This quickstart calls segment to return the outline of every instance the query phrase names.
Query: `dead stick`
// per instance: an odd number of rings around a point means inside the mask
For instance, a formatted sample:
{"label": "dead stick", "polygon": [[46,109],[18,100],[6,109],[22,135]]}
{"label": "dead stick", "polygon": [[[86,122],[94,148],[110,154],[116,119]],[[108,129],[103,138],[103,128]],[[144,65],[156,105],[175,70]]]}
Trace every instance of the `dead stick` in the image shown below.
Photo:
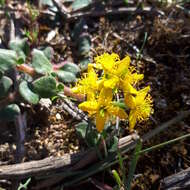
{"label": "dead stick", "polygon": [[173,175],[167,177],[162,180],[161,179],[160,189],[163,190],[177,190],[175,189],[180,190],[189,189],[190,187],[190,168],[189,168],[185,170],[184,170]]}
{"label": "dead stick", "polygon": [[[99,158],[95,149],[90,150],[87,155],[86,153],[83,158],[72,167],[69,170],[73,172],[75,172],[77,170],[81,169],[86,166],[98,160]],[[47,179],[39,183],[37,183],[39,184],[32,189],[41,189],[47,187],[49,187],[63,180],[66,176],[63,176],[62,172],[59,176],[54,177],[50,179]],[[129,144],[132,144],[139,138],[137,134],[133,133],[135,134],[129,135],[119,140],[118,147],[120,149],[126,147],[131,145]],[[104,147],[100,145],[100,150]]]}
{"label": "dead stick", "polygon": [[[69,168],[68,172],[69,171],[73,171],[82,167],[94,161],[93,157],[92,160],[87,158],[89,155],[93,155],[97,154],[95,149],[91,149],[87,151],[86,152],[78,153],[70,155],[69,154],[62,157],[53,158],[48,158],[41,160],[37,161],[33,161],[24,163],[9,165],[4,166],[0,166],[0,179],[9,179],[24,178],[34,176],[38,176],[50,174],[52,176],[59,170],[67,171]],[[134,138],[130,138],[133,136],[131,134],[130,136],[120,139],[121,143],[121,148],[125,145],[131,143],[129,142],[134,141]],[[76,165],[74,165],[80,161],[80,160],[84,160],[80,162],[81,166]],[[64,174],[67,175],[67,172]],[[119,145],[120,147],[120,142]]]}
{"label": "dead stick", "polygon": [[84,17],[94,17],[109,16],[113,15],[130,14],[134,14],[147,13],[151,13],[151,12],[159,14],[159,12],[154,9],[153,9],[150,7],[145,7],[142,9],[138,9],[135,7],[120,7],[122,8],[114,9],[109,9],[101,11],[92,11],[80,12],[72,14],[71,15],[71,16],[67,18],[68,21],[72,21],[79,18]]}
{"label": "dead stick", "polygon": [[32,161],[18,164],[6,165],[0,166],[0,179],[12,179],[25,178],[33,176],[41,176],[45,175],[50,174],[54,175],[58,170],[63,170],[67,171],[67,169],[80,160],[84,155],[88,153],[88,151],[80,153],[77,153],[73,155],[66,154],[65,156],[59,157],[52,157],[37,161]]}
{"label": "dead stick", "polygon": [[26,120],[26,113],[22,114],[20,114],[16,117],[15,121],[15,125],[17,130],[16,129],[17,133],[17,142],[16,157],[16,163],[20,163],[22,160],[24,156],[25,152],[24,144],[25,138],[25,132],[27,123]]}

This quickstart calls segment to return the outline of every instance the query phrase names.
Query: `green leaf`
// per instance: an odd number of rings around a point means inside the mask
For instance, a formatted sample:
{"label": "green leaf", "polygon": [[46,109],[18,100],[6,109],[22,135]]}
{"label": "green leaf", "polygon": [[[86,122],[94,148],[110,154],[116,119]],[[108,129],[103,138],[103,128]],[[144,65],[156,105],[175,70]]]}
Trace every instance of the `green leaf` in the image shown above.
{"label": "green leaf", "polygon": [[33,104],[37,104],[39,101],[39,95],[33,92],[30,87],[28,83],[26,81],[22,81],[19,86],[19,91],[21,95],[24,99],[25,100],[30,103]]}
{"label": "green leaf", "polygon": [[54,5],[52,1],[53,0],[43,0],[41,1],[42,5],[45,5],[50,6],[50,7]]}
{"label": "green leaf", "polygon": [[82,71],[86,70],[88,66],[88,65],[90,62],[89,58],[83,58],[85,59],[81,60],[79,65]]}
{"label": "green leaf", "polygon": [[3,72],[12,68],[16,66],[17,62],[17,57],[16,52],[12,50],[0,49],[0,71]]}
{"label": "green leaf", "polygon": [[7,121],[13,121],[17,115],[18,116],[20,113],[20,109],[18,105],[16,104],[11,104],[9,105],[4,108],[0,110],[0,120]]}
{"label": "green leaf", "polygon": [[62,92],[64,89],[64,84],[63,83],[59,83],[57,86],[57,88],[58,92]]}
{"label": "green leaf", "polygon": [[11,86],[12,86],[13,82],[9,77],[3,76],[0,80],[0,99],[6,96],[7,96],[8,93]]}
{"label": "green leaf", "polygon": [[81,35],[84,30],[84,28],[86,25],[86,23],[84,19],[82,18],[77,22],[76,23],[73,30],[71,34],[71,36],[73,39],[73,40],[77,41],[78,40],[80,35]]}
{"label": "green leaf", "polygon": [[97,131],[98,130],[91,128],[93,127],[89,127],[87,131],[86,138],[87,143],[88,141],[88,146],[93,147],[93,146],[97,146],[97,145],[100,141],[100,136]]}
{"label": "green leaf", "polygon": [[45,98],[51,98],[51,97],[56,95],[57,91],[56,85],[56,81],[54,77],[50,76],[45,76],[43,77],[42,77],[38,79],[33,82],[33,91],[38,94],[39,94],[40,97]]}
{"label": "green leaf", "polygon": [[110,143],[112,144],[107,148],[109,148],[108,151],[111,152],[115,152],[118,148],[118,138],[115,136],[114,136]]}
{"label": "green leaf", "polygon": [[80,68],[75,64],[73,63],[68,63],[64,64],[64,66],[60,69],[62,70],[73,73],[75,75],[76,75],[80,72]]}
{"label": "green leaf", "polygon": [[85,7],[89,5],[92,1],[93,0],[75,0],[72,4],[71,6],[74,11]]}
{"label": "green leaf", "polygon": [[76,82],[76,77],[73,73],[65,71],[60,70],[59,69],[56,73],[59,80],[63,82],[68,83]]}
{"label": "green leaf", "polygon": [[3,73],[0,69],[0,80],[3,76]]}
{"label": "green leaf", "polygon": [[139,156],[140,156],[140,155],[139,151],[140,152],[142,148],[142,144],[141,140],[138,140],[136,146],[135,150],[134,151],[133,157],[130,165],[129,172],[127,179],[126,189],[129,190],[131,189],[131,184],[135,171]]}
{"label": "green leaf", "polygon": [[122,185],[121,179],[117,171],[116,170],[112,170],[112,172],[113,176],[119,187],[123,186]]}
{"label": "green leaf", "polygon": [[41,74],[45,74],[53,72],[52,71],[52,65],[45,55],[44,55],[43,51],[39,51],[41,50],[34,49],[32,53],[32,65],[37,73]]}
{"label": "green leaf", "polygon": [[27,179],[27,180],[24,184],[20,183],[18,189],[16,190],[23,190],[21,189],[27,190],[28,188],[29,183],[31,182],[31,178]]}
{"label": "green leaf", "polygon": [[49,61],[51,61],[53,57],[53,49],[50,47],[46,47],[43,51],[44,55],[46,56]]}
{"label": "green leaf", "polygon": [[76,130],[77,132],[81,138],[85,139],[87,130],[88,124],[87,122],[81,122],[76,125]]}
{"label": "green leaf", "polygon": [[78,48],[79,54],[84,56],[88,55],[89,52],[91,48],[91,41],[89,36],[84,36],[80,38],[79,39]]}
{"label": "green leaf", "polygon": [[18,55],[19,59],[22,59],[24,63],[26,57],[29,53],[29,46],[27,42],[27,38],[19,39],[18,38],[16,39],[11,41],[9,44],[10,49],[16,51],[17,55]]}
{"label": "green leaf", "polygon": [[117,150],[119,163],[122,174],[122,182],[125,186],[127,181],[126,174],[126,167],[125,169],[123,158],[119,149]]}

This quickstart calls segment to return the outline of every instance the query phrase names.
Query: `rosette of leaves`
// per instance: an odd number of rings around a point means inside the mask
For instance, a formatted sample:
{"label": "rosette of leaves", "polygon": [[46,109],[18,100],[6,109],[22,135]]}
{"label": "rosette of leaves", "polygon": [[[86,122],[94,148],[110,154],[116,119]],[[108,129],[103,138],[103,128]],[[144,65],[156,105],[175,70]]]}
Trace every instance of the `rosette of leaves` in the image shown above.
{"label": "rosette of leaves", "polygon": [[[27,56],[29,55],[29,47],[27,43],[27,39],[17,39],[9,43],[10,50],[0,49],[0,120],[14,120],[15,116],[20,113],[19,107],[20,103],[24,102],[28,103],[32,105],[38,104],[40,98],[51,98],[57,95],[61,90],[62,92],[64,87],[63,83],[68,83],[76,81],[76,76],[80,70],[76,65],[71,63],[65,64],[62,68],[58,70],[54,70],[53,66],[50,60],[51,57],[49,47],[44,50],[33,49],[31,53],[32,57],[30,63],[25,64]],[[18,67],[22,65],[23,63],[34,70],[35,75],[30,76],[25,72],[17,72]],[[3,103],[11,93],[15,95],[14,101],[7,101],[7,105],[1,105],[2,101]],[[16,77],[11,75],[15,69],[18,76]]]}
{"label": "rosette of leaves", "polygon": [[[79,58],[79,65],[81,69],[82,70],[86,70],[88,66],[88,63],[90,63],[90,58],[89,54],[91,47],[91,41],[90,36],[87,29],[88,29],[88,27],[85,21],[85,19],[81,18],[75,25],[73,31],[71,35],[72,39],[76,42],[77,50]],[[80,1],[75,1],[73,2],[73,6],[74,10],[76,9],[84,7],[88,5],[88,0],[86,2],[86,0],[82,2],[84,3],[80,3]],[[80,4],[81,6],[81,7],[78,5]],[[90,1],[89,2],[90,4]]]}

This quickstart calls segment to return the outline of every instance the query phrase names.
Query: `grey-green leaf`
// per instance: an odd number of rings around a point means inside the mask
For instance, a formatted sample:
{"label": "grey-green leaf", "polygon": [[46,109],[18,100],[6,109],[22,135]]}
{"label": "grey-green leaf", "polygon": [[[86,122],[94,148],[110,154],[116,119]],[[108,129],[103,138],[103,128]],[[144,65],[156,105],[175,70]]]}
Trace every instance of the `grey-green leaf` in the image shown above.
{"label": "grey-green leaf", "polygon": [[79,54],[85,56],[87,56],[91,48],[91,42],[89,36],[86,36],[79,38],[79,42],[78,46]]}
{"label": "grey-green leaf", "polygon": [[86,135],[87,127],[88,127],[88,123],[86,122],[81,122],[76,125],[76,130],[80,137],[84,139],[85,139]]}
{"label": "grey-green leaf", "polygon": [[52,1],[53,0],[43,0],[41,1],[42,5],[53,6],[54,5]]}
{"label": "grey-green leaf", "polygon": [[59,80],[63,82],[68,83],[76,82],[76,77],[73,73],[65,71],[59,70],[56,72],[58,79],[59,77]]}
{"label": "grey-green leaf", "polygon": [[28,39],[26,38],[21,39],[17,38],[17,39],[11,41],[9,44],[10,49],[16,51],[17,54],[20,59],[22,58],[25,62],[26,55],[27,56],[29,53],[29,46],[27,42]]}
{"label": "grey-green leaf", "polygon": [[16,104],[11,104],[5,107],[0,110],[0,120],[7,121],[13,121],[17,115],[18,116],[20,113],[20,109],[18,105]]}
{"label": "grey-green leaf", "polygon": [[43,51],[44,55],[46,56],[49,61],[51,61],[52,60],[54,51],[53,48],[49,47],[46,47]]}
{"label": "grey-green leaf", "polygon": [[80,69],[76,64],[72,63],[68,63],[64,64],[64,66],[60,69],[62,70],[73,73],[75,75],[79,73],[80,71]]}
{"label": "grey-green leaf", "polygon": [[118,147],[118,139],[115,135],[111,141],[111,144],[108,151],[110,152],[114,152],[117,151]]}
{"label": "grey-green leaf", "polygon": [[92,1],[93,0],[75,0],[72,4],[71,6],[73,10],[77,10],[85,7],[89,5]]}
{"label": "grey-green leaf", "polygon": [[37,73],[42,74],[51,73],[52,71],[52,65],[45,55],[44,55],[43,51],[42,51],[35,49],[34,49],[32,53],[32,65],[36,71]]}
{"label": "grey-green leaf", "polygon": [[82,71],[86,70],[88,66],[88,65],[90,62],[89,58],[83,58],[85,59],[81,60],[79,65]]}
{"label": "grey-green leaf", "polygon": [[7,96],[8,93],[11,86],[12,86],[13,82],[9,77],[3,76],[0,80],[0,99],[6,96]]}
{"label": "grey-green leaf", "polygon": [[30,103],[33,104],[37,104],[39,101],[39,95],[35,93],[31,90],[30,86],[26,81],[22,81],[19,86],[19,91],[21,95],[24,99],[25,100]]}
{"label": "grey-green leaf", "polygon": [[17,62],[17,56],[16,52],[12,50],[0,49],[0,71],[3,72],[12,68],[16,66]]}
{"label": "grey-green leaf", "polygon": [[56,85],[56,81],[54,77],[50,76],[45,76],[43,77],[42,77],[38,79],[33,82],[33,91],[38,94],[39,94],[40,97],[45,98],[51,98],[51,97],[56,95],[57,91]]}

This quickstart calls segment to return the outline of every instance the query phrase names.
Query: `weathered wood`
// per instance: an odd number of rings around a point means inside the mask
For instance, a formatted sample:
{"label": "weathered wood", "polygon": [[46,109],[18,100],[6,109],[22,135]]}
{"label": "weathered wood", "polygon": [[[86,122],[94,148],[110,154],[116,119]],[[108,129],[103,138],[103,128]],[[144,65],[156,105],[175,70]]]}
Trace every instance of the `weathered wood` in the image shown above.
{"label": "weathered wood", "polygon": [[187,169],[173,175],[167,177],[162,180],[161,179],[160,188],[162,190],[181,190],[190,189],[190,168]]}
{"label": "weathered wood", "polygon": [[[0,166],[0,179],[9,179],[24,178],[34,176],[45,176],[52,175],[58,172],[63,171],[73,171],[77,169],[80,169],[93,162],[97,160],[98,158],[97,154],[95,149],[91,149],[87,151],[70,155],[68,154],[62,157],[52,157],[37,161],[33,161],[17,164],[10,165]],[[134,134],[128,136],[121,139],[120,138],[119,144],[119,148],[123,148],[125,146],[129,144],[138,138],[138,135]]]}
{"label": "weathered wood", "polygon": [[81,159],[87,152],[82,152],[84,153],[78,153],[71,155],[68,154],[61,157],[51,157],[41,160],[37,161],[33,161],[17,164],[0,166],[0,179],[7,179],[24,178],[34,176],[47,175],[50,173],[56,173],[54,172],[62,169],[66,169],[65,170],[70,167]]}

